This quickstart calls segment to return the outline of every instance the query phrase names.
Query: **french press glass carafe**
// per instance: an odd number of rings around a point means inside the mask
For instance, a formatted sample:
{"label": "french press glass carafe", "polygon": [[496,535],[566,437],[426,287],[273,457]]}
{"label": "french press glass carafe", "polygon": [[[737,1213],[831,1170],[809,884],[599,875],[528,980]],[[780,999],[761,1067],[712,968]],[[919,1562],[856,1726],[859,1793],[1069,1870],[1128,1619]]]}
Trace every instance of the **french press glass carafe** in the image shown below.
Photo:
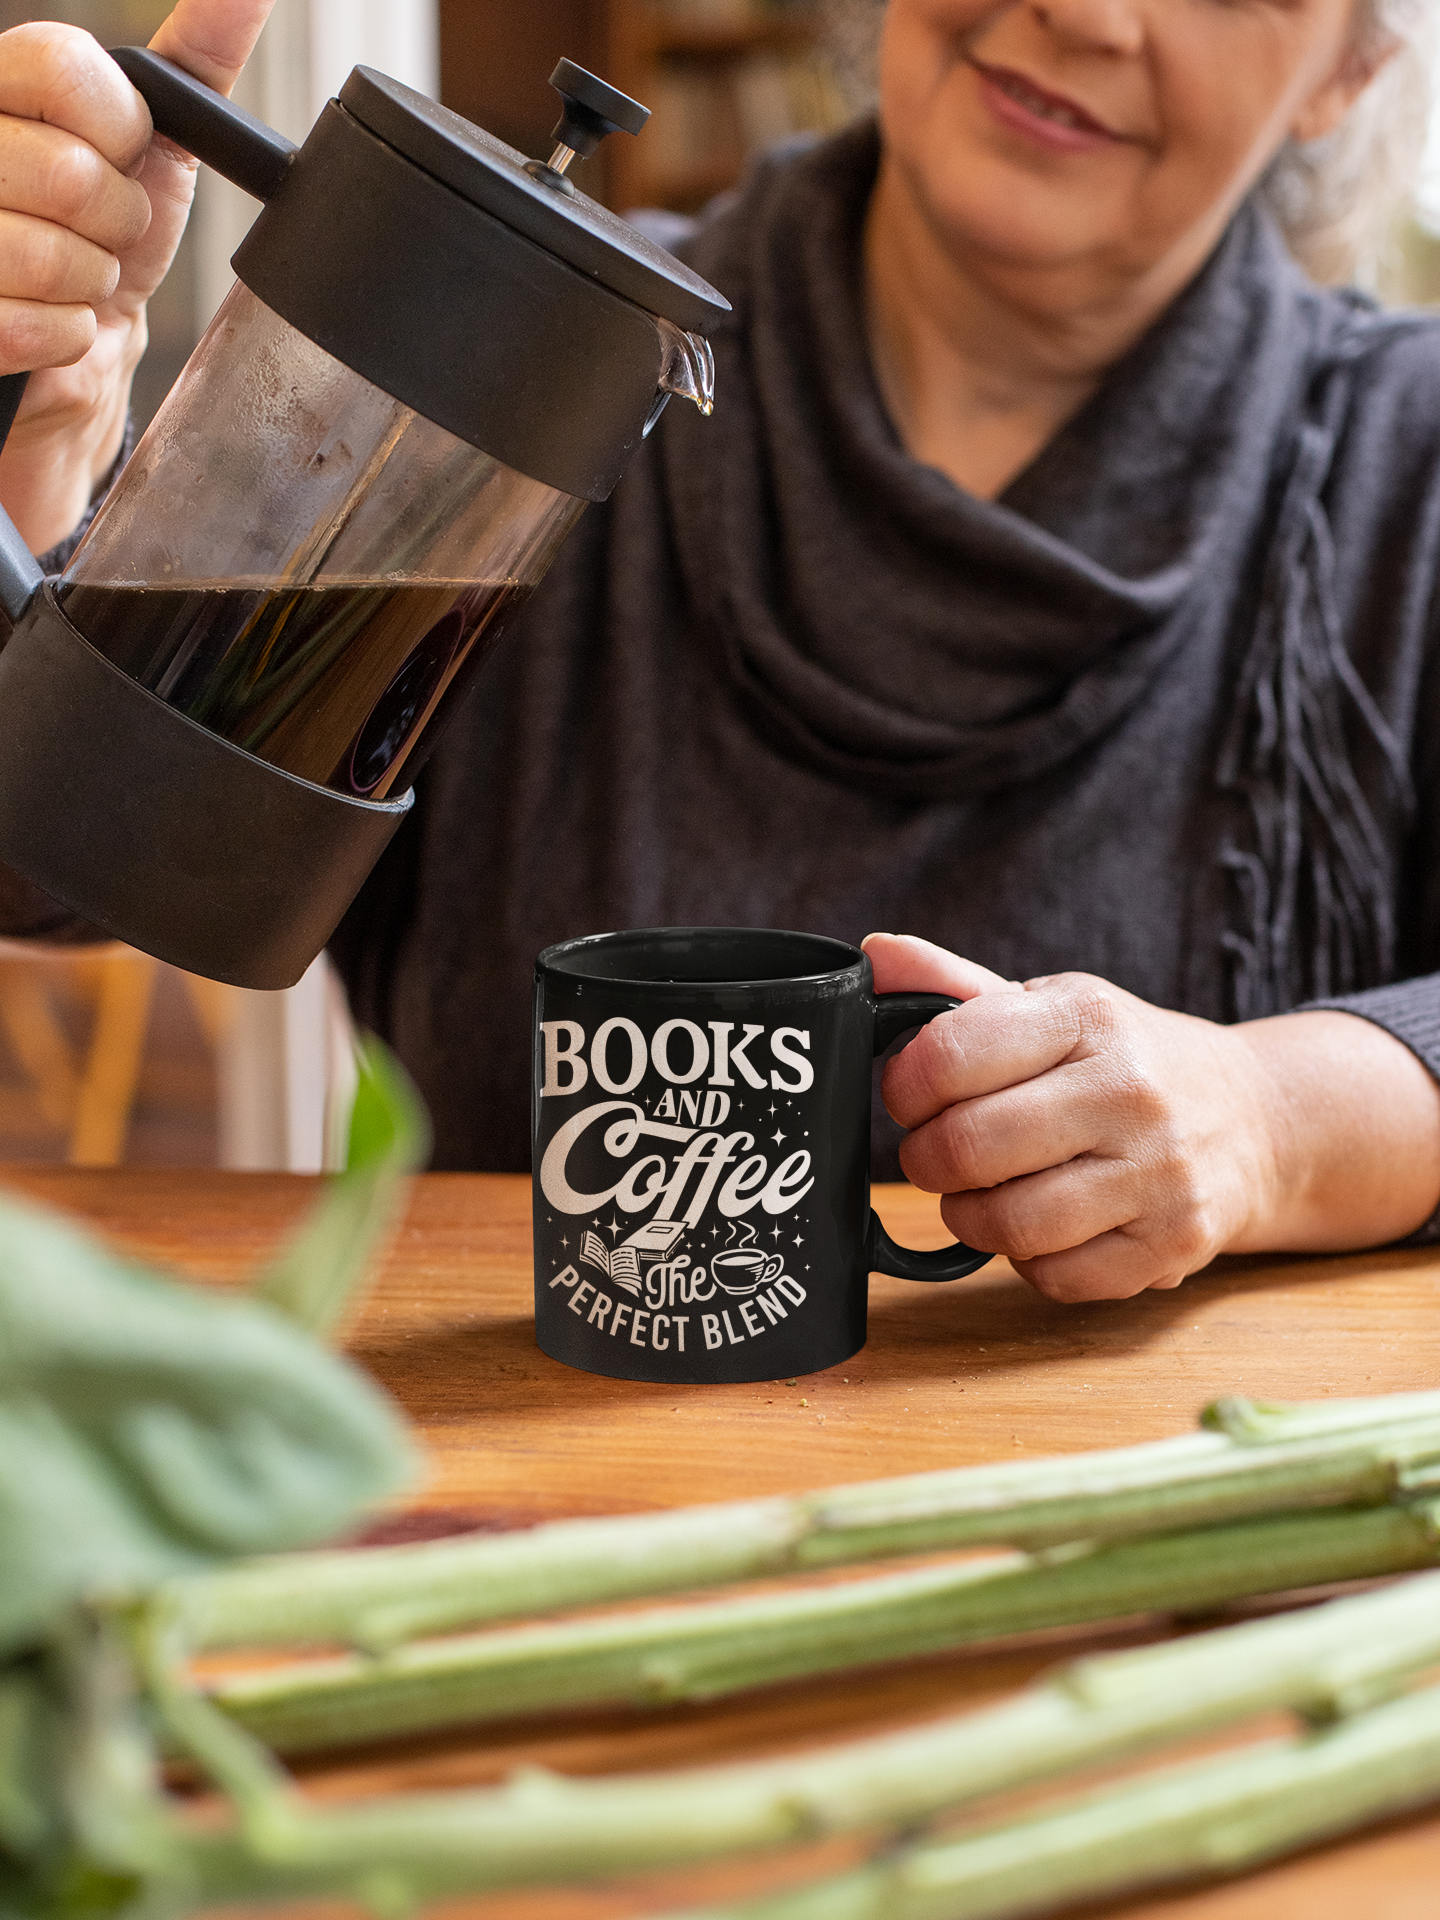
{"label": "french press glass carafe", "polygon": [[409,807],[417,745],[458,697],[588,501],[604,499],[671,392],[710,407],[713,362],[701,332],[727,305],[699,276],[570,186],[564,168],[612,130],[639,131],[646,110],[564,61],[552,77],[566,104],[549,165],[531,161],[403,85],[358,67],[299,149],[152,53],[126,48],[115,55],[166,134],[266,203],[233,262],[239,279],[59,580],[45,584],[12,526],[0,526],[0,599],[16,628],[0,656],[0,857],[96,925],[190,970],[249,986],[287,986],[314,958]]}

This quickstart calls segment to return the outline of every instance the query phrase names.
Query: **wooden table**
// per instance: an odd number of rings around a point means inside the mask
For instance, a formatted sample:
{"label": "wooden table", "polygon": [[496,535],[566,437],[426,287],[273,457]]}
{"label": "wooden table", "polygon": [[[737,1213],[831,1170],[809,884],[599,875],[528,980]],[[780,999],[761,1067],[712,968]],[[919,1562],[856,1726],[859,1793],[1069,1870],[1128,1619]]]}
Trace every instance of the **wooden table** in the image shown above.
{"label": "wooden table", "polygon": [[[377,1532],[390,1538],[751,1496],[948,1465],[1126,1444],[1186,1429],[1203,1401],[1222,1391],[1295,1399],[1434,1388],[1440,1368],[1440,1253],[1385,1253],[1312,1260],[1224,1260],[1177,1291],[1081,1307],[1057,1307],[1035,1296],[1002,1261],[944,1288],[874,1280],[869,1346],[844,1367],[787,1384],[669,1389],[584,1376],[540,1355],[531,1333],[528,1183],[516,1177],[436,1175],[417,1182],[406,1222],[352,1331],[351,1350],[395,1395],[425,1438],[428,1480]],[[794,1684],[700,1709],[596,1713],[357,1753],[304,1771],[309,1790],[329,1796],[421,1783],[436,1786],[495,1780],[519,1763],[587,1773],[798,1749],[822,1737],[882,1730],[992,1699],[1065,1655],[1143,1638],[1133,1631],[1061,1633],[1001,1650],[969,1651],[848,1678]],[[10,1169],[5,1183],[88,1216],[112,1243],[211,1283],[243,1278],[308,1202],[314,1182],[293,1176]],[[1362,1903],[1367,1920],[1435,1920],[1440,1910],[1440,1817],[1429,1816],[1311,1853],[1235,1884],[1107,1909],[1136,1920],[1344,1920]],[[651,1883],[487,1900],[485,1920],[626,1920],[757,1884],[751,1871],[728,1868]],[[891,1233],[918,1246],[947,1240],[932,1199],[901,1187],[876,1190]],[[813,1856],[837,1864],[855,1851],[833,1843]],[[481,1904],[460,1902],[447,1912],[478,1915]]]}

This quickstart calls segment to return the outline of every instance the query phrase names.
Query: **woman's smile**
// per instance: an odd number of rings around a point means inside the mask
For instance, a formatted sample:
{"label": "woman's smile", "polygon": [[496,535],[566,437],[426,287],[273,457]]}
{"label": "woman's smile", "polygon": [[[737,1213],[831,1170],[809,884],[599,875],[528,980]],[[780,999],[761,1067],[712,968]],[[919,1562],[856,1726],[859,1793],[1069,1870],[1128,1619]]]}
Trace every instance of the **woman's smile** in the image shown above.
{"label": "woman's smile", "polygon": [[[882,167],[872,214],[892,237],[908,231],[932,272],[950,328],[962,297],[958,275],[981,301],[1021,302],[1075,339],[1072,323],[1083,312],[1085,353],[1102,366],[1140,333],[1199,268],[1238,205],[1287,138],[1306,143],[1331,131],[1364,83],[1368,70],[1350,54],[1356,0],[889,0],[881,61]],[[1101,348],[1095,316],[1113,314],[1116,327]],[[886,271],[914,276],[915,266],[892,260]],[[993,343],[994,315],[982,323]]]}
{"label": "woman's smile", "polygon": [[993,116],[1008,128],[1048,148],[1068,152],[1087,152],[1111,146],[1126,137],[1112,130],[1074,100],[1043,87],[1018,71],[981,62],[970,54],[968,63],[978,76],[980,94]]}

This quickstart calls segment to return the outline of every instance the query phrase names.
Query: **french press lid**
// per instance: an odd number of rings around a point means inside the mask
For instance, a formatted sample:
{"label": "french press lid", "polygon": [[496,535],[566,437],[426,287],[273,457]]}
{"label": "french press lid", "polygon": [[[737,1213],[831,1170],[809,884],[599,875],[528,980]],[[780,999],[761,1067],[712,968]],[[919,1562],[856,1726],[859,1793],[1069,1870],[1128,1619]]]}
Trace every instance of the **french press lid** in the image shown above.
{"label": "french press lid", "polygon": [[[373,134],[467,199],[606,287],[684,329],[703,332],[730,305],[695,272],[602,205],[575,189],[553,154],[549,165],[531,161],[491,134],[399,82],[364,66],[355,68],[339,94],[340,104]],[[647,110],[565,59],[550,76],[566,107],[553,136],[561,157],[594,151],[605,131],[638,133],[650,116]]]}
{"label": "french press lid", "polygon": [[293,327],[380,389],[519,472],[588,500],[606,498],[652,418],[668,349],[662,326],[701,334],[729,304],[692,270],[572,186],[563,167],[610,131],[639,131],[647,110],[565,61],[551,78],[566,103],[550,164],[529,161],[504,143],[394,79],[357,67],[299,148],[150,51],[126,47],[113,55],[150,104],[157,127],[265,204],[231,262],[242,283]]}

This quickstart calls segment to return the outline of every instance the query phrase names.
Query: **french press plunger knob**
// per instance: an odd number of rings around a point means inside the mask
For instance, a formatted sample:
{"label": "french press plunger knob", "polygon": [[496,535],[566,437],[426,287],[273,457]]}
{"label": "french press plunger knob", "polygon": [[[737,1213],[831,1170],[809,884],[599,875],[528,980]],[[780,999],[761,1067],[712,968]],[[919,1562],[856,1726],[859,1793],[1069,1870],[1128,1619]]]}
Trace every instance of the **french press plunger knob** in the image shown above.
{"label": "french press plunger knob", "polygon": [[531,162],[526,169],[534,178],[571,194],[575,188],[565,175],[573,159],[589,157],[609,134],[622,132],[638,136],[650,118],[650,109],[564,57],[552,71],[549,84],[560,94],[565,108],[551,135],[556,144],[547,163]]}

